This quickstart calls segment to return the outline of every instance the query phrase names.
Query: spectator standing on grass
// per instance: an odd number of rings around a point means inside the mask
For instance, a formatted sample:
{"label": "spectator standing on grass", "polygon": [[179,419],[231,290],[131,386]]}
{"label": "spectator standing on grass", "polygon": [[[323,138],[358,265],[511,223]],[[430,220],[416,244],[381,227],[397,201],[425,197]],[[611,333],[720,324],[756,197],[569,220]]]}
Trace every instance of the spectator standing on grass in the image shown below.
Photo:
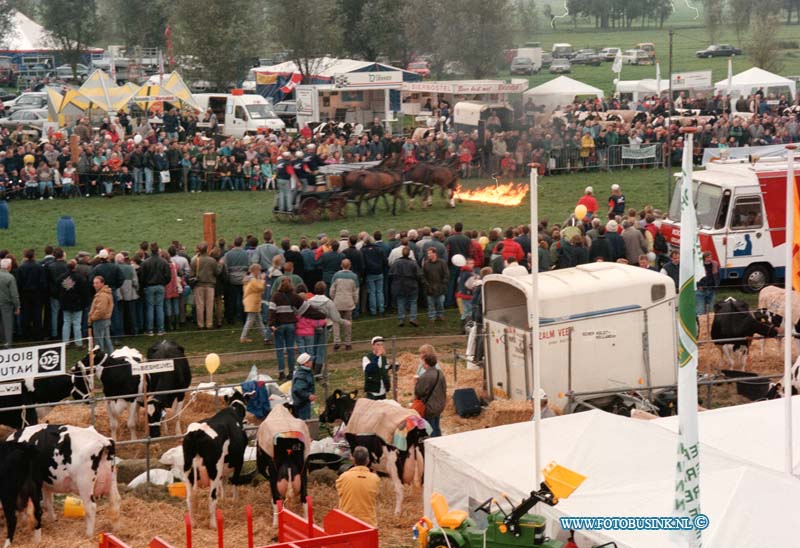
{"label": "spectator standing on grass", "polygon": [[227,284],[227,290],[225,296],[225,313],[226,321],[230,324],[234,324],[238,321],[243,321],[244,312],[242,306],[242,298],[244,281],[247,274],[250,263],[250,259],[243,247],[244,240],[241,236],[237,236],[234,240],[234,245],[224,256],[223,261],[226,266],[228,275]]}
{"label": "spectator standing on grass", "polygon": [[0,260],[0,325],[2,325],[3,343],[5,348],[10,348],[13,342],[13,336],[15,319],[20,313],[20,300],[18,291],[16,278],[11,274],[12,262],[11,258],[6,257]]}
{"label": "spectator standing on grass", "polygon": [[120,253],[115,256],[115,261],[120,271],[123,281],[120,287],[117,291],[117,304],[121,309],[119,314],[123,324],[123,333],[135,336],[139,334],[138,328],[137,311],[137,302],[139,299],[139,288],[138,277],[126,254]]}
{"label": "spectator standing on grass", "polygon": [[[342,269],[334,275],[330,292],[330,296],[341,318],[349,321],[343,325],[344,333],[343,337],[346,350],[352,350],[352,326],[353,312],[359,305],[359,280],[357,275],[351,271],[351,263],[350,259],[344,259],[341,264]],[[339,350],[342,340],[340,323],[334,322],[333,326],[334,350]]]}
{"label": "spectator standing on grass", "polygon": [[67,269],[63,249],[56,247],[53,252],[53,260],[43,265],[47,276],[47,280],[49,291],[50,323],[50,335],[53,340],[57,340],[61,323],[59,320],[60,306],[58,280],[66,273]]}
{"label": "spectator standing on grass", "polygon": [[105,283],[102,276],[95,276],[93,280],[93,286],[95,291],[95,295],[91,305],[88,320],[90,326],[92,327],[94,339],[102,351],[110,355],[113,351],[113,346],[111,342],[110,328],[111,318],[114,306],[111,289]]}
{"label": "spectator standing on grass", "polygon": [[76,348],[82,348],[82,317],[84,309],[90,301],[89,288],[86,278],[76,271],[77,262],[73,260],[66,263],[67,270],[56,283],[61,308],[63,315],[62,340],[64,344],[69,344],[71,337]]}
{"label": "spectator standing on grass", "polygon": [[240,336],[240,343],[247,343],[252,342],[247,336],[249,329],[255,326],[261,334],[262,339],[266,339],[266,329],[262,320],[261,309],[261,300],[265,285],[260,265],[254,262],[250,267],[249,272],[249,280],[244,284],[243,297],[243,306],[246,316],[246,320]]}
{"label": "spectator standing on grass", "polygon": [[369,311],[371,315],[383,315],[385,310],[383,280],[384,282],[384,272],[388,265],[387,255],[381,247],[377,245],[373,237],[367,236],[366,243],[361,250],[365,265],[366,280],[368,299]]}
{"label": "spectator standing on grass", "polygon": [[21,303],[21,312],[22,332],[23,336],[32,341],[42,341],[44,335],[43,330],[42,317],[44,301],[47,295],[47,280],[45,271],[43,266],[35,260],[35,253],[33,249],[28,249],[23,252],[24,259],[17,269],[16,275]]}
{"label": "spectator standing on grass", "polygon": [[599,208],[596,198],[594,197],[593,188],[589,185],[585,190],[584,194],[578,201],[577,205],[584,205],[587,210],[587,215],[590,219],[594,217],[597,213]]}
{"label": "spectator standing on grass", "polygon": [[217,280],[222,271],[222,266],[214,259],[208,255],[208,246],[207,242],[201,242],[198,247],[198,253],[190,263],[190,280],[194,280],[193,292],[195,305],[196,320],[198,329],[212,329],[214,320],[214,291],[217,284]]}
{"label": "spectator standing on grass", "polygon": [[375,400],[385,400],[391,387],[391,381],[389,373],[390,369],[386,355],[384,340],[382,336],[376,336],[371,339],[371,351],[362,358],[362,368],[364,372],[364,391],[368,399]]}
{"label": "spectator standing on grass", "polygon": [[436,247],[428,247],[426,253],[426,258],[423,263],[422,268],[423,277],[425,281],[427,305],[428,317],[429,321],[443,321],[445,292],[446,292],[449,275],[449,270],[443,259],[439,258]]}
{"label": "spectator standing on grass", "polygon": [[297,319],[296,315],[304,303],[302,298],[295,292],[291,280],[283,277],[276,292],[272,295],[270,303],[269,324],[274,336],[276,354],[280,381],[286,380],[285,363],[288,367],[289,378],[291,377],[295,356],[295,334]]}
{"label": "spectator standing on grass", "polygon": [[139,270],[140,286],[144,288],[146,315],[146,334],[151,337],[155,333],[160,336],[164,334],[164,316],[165,288],[171,279],[171,271],[168,263],[160,256],[158,243],[153,241],[150,245],[150,256],[142,264]]}
{"label": "spectator standing on grass", "polygon": [[412,257],[410,247],[403,245],[401,253],[401,257],[391,266],[389,275],[392,289],[391,293],[395,296],[398,315],[399,326],[404,327],[407,313],[410,325],[418,328],[417,317],[417,306],[420,290],[425,283],[420,267]]}

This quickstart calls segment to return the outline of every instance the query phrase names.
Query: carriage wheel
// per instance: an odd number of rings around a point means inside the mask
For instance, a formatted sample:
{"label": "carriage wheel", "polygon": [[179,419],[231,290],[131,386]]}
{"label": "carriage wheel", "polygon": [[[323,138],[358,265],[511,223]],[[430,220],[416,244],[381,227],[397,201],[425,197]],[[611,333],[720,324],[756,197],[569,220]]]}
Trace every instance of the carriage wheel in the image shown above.
{"label": "carriage wheel", "polygon": [[338,197],[333,197],[328,200],[326,208],[328,219],[333,220],[342,219],[346,217],[347,201],[345,197],[342,196]]}
{"label": "carriage wheel", "polygon": [[298,214],[305,223],[312,223],[320,219],[322,213],[322,209],[318,198],[310,195],[309,197],[303,198],[298,209]]}

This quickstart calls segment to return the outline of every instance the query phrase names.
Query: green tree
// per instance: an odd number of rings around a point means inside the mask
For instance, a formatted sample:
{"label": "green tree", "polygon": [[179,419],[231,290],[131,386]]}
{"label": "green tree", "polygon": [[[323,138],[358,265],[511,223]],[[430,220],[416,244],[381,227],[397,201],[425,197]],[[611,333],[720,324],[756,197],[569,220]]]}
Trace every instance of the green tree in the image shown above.
{"label": "green tree", "polygon": [[165,30],[168,24],[174,3],[167,0],[150,0],[139,2],[128,0],[103,0],[100,11],[108,42],[112,44],[122,43],[130,49],[136,46],[147,47],[160,47],[165,45]]}
{"label": "green tree", "polygon": [[343,30],[337,24],[333,0],[271,0],[267,3],[270,21],[270,38],[288,53],[290,58],[298,67],[304,83],[308,83],[311,76],[323,69],[323,56],[331,54],[339,49],[337,33],[345,33],[354,29]]}
{"label": "green tree", "polygon": [[12,0],[0,0],[0,46],[5,46],[7,45],[12,32],[12,17],[14,13],[15,2]]}
{"label": "green tree", "polygon": [[51,41],[62,53],[66,61],[73,67],[73,77],[77,77],[77,65],[80,61],[82,53],[91,45],[98,35],[98,22],[96,0],[49,0],[40,4],[39,13],[41,23],[48,33]]}
{"label": "green tree", "polygon": [[537,8],[534,0],[514,0],[513,5],[515,31],[521,34],[528,38],[536,31],[539,25]]}
{"label": "green tree", "polygon": [[750,39],[745,52],[754,65],[768,71],[779,72],[783,65],[780,60],[778,38],[775,29],[780,26],[780,14],[781,0],[764,0],[763,4],[751,15]]}
{"label": "green tree", "polygon": [[264,29],[266,18],[265,5],[261,3],[255,4],[248,0],[206,0],[200,5],[194,0],[173,0],[173,10],[171,24],[176,53],[192,57],[195,62],[202,67],[202,76],[218,89],[224,89],[236,83],[242,76],[254,57],[259,53],[265,33],[253,29]]}
{"label": "green tree", "polygon": [[512,44],[512,38],[507,31],[511,26],[512,9],[510,0],[496,0],[489,2],[482,0],[444,0],[449,16],[437,19],[437,33],[441,35],[448,58],[460,63],[465,69],[467,74],[478,79],[495,74],[504,49]]}
{"label": "green tree", "polygon": [[705,0],[704,5],[704,13],[705,25],[711,42],[715,43],[718,41],[720,29],[723,23],[723,0]]}

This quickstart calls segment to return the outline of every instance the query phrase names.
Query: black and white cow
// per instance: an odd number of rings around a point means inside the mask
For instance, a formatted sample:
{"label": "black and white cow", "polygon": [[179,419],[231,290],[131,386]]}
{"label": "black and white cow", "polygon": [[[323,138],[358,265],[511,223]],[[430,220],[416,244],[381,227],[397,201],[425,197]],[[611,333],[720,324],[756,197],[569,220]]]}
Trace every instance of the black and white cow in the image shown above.
{"label": "black and white cow", "polygon": [[67,374],[54,376],[16,381],[7,384],[21,384],[21,393],[13,395],[0,395],[0,424],[19,429],[29,425],[34,425],[43,420],[46,415],[51,411],[53,407],[30,407],[24,410],[4,411],[5,408],[36,405],[37,404],[55,404],[71,396],[78,400],[89,396],[75,391],[74,375]]}
{"label": "black and white cow", "polygon": [[[364,435],[348,432],[349,426],[359,411],[357,407],[357,392],[345,393],[338,389],[327,399],[325,409],[319,418],[321,422],[335,423],[338,419],[345,423],[345,436],[352,450],[359,445],[369,450],[371,468],[376,472],[384,472],[389,476],[393,484],[396,498],[395,513],[399,515],[402,508],[403,484],[420,486],[423,478],[424,460],[423,442],[429,436],[425,428],[413,428],[407,435],[407,450],[401,450],[386,442],[384,438],[374,434]],[[372,405],[383,407],[388,406],[396,408],[401,406],[393,401],[372,401]],[[392,431],[399,425],[390,425]],[[416,413],[406,408],[407,413]]]}
{"label": "black and white cow", "polygon": [[286,406],[275,406],[259,427],[257,434],[257,469],[264,476],[268,478],[273,502],[273,527],[278,525],[277,502],[288,497],[290,491],[299,496],[303,504],[304,512],[307,516],[306,498],[307,494],[307,459],[310,452],[311,437],[305,421],[294,417]]}
{"label": "black and white cow", "polygon": [[31,445],[38,451],[36,465],[43,480],[42,490],[45,509],[49,511],[51,518],[55,520],[54,493],[77,493],[83,503],[86,514],[86,536],[94,535],[97,498],[108,495],[111,505],[112,518],[119,515],[120,497],[117,486],[117,475],[115,463],[115,445],[113,440],[98,433],[92,427],[84,428],[67,425],[51,425],[43,424],[28,427],[13,434],[8,440]]}
{"label": "black and white cow", "polygon": [[38,457],[38,450],[31,445],[13,442],[0,442],[0,497],[6,522],[7,532],[4,548],[8,548],[13,540],[17,523],[17,513],[26,510],[29,501],[33,504],[35,524],[34,533],[34,543],[38,544],[41,540],[41,521],[42,475],[36,464]]}
{"label": "black and white cow", "polygon": [[[147,352],[147,360],[152,361],[172,359],[174,363],[174,370],[170,372],[156,373],[148,376],[148,392],[155,392],[186,389],[190,386],[192,378],[191,370],[183,347],[175,342],[163,340],[150,347]],[[166,394],[158,394],[149,399],[147,412],[150,437],[159,437],[161,433],[160,428],[164,424],[166,435],[166,410],[172,408],[173,416],[171,420],[175,420],[175,435],[181,434],[180,416],[182,412],[185,392]]]}
{"label": "black and white cow", "polygon": [[722,358],[727,361],[729,368],[734,368],[737,360],[742,370],[746,368],[747,356],[752,338],[756,335],[760,335],[764,337],[775,337],[781,333],[780,320],[768,310],[761,309],[751,312],[746,303],[733,297],[729,297],[714,305],[714,317],[711,328],[711,337],[715,344],[721,348]]}
{"label": "black and white cow", "polygon": [[244,462],[244,454],[247,443],[247,438],[244,428],[246,405],[244,397],[237,392],[225,398],[228,406],[209,418],[189,425],[183,439],[182,445],[184,458],[183,469],[187,490],[186,498],[191,522],[194,522],[193,491],[199,487],[205,488],[210,487],[209,498],[209,517],[211,529],[216,529],[215,513],[217,501],[223,494],[223,479],[231,473],[231,483],[234,487],[234,499],[238,495],[236,490]]}

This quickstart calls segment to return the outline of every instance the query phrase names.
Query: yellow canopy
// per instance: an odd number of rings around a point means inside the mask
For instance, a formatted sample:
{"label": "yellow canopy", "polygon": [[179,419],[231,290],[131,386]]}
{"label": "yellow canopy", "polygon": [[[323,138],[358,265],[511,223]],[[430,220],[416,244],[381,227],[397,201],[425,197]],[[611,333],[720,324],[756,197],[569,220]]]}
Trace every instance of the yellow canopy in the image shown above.
{"label": "yellow canopy", "polygon": [[182,107],[189,107],[195,110],[200,110],[199,106],[188,87],[177,72],[173,72],[163,77],[160,85],[148,82],[141,86],[135,93],[131,100],[139,104],[143,109],[148,110],[161,103],[166,102],[177,104]]}
{"label": "yellow canopy", "polygon": [[52,86],[46,87],[48,100],[47,106],[48,108],[48,122],[58,122],[59,126],[63,125],[61,120],[59,117],[59,113],[63,100],[63,96]]}
{"label": "yellow canopy", "polygon": [[132,94],[129,86],[119,86],[104,72],[100,70],[95,70],[87,79],[79,89],[80,94],[87,98],[91,103],[108,112],[116,111],[124,107],[128,102]]}
{"label": "yellow canopy", "polygon": [[60,127],[66,126],[70,122],[83,115],[90,106],[91,102],[80,94],[77,90],[70,88],[62,95],[56,87],[47,86],[48,102],[48,121],[58,123]]}

